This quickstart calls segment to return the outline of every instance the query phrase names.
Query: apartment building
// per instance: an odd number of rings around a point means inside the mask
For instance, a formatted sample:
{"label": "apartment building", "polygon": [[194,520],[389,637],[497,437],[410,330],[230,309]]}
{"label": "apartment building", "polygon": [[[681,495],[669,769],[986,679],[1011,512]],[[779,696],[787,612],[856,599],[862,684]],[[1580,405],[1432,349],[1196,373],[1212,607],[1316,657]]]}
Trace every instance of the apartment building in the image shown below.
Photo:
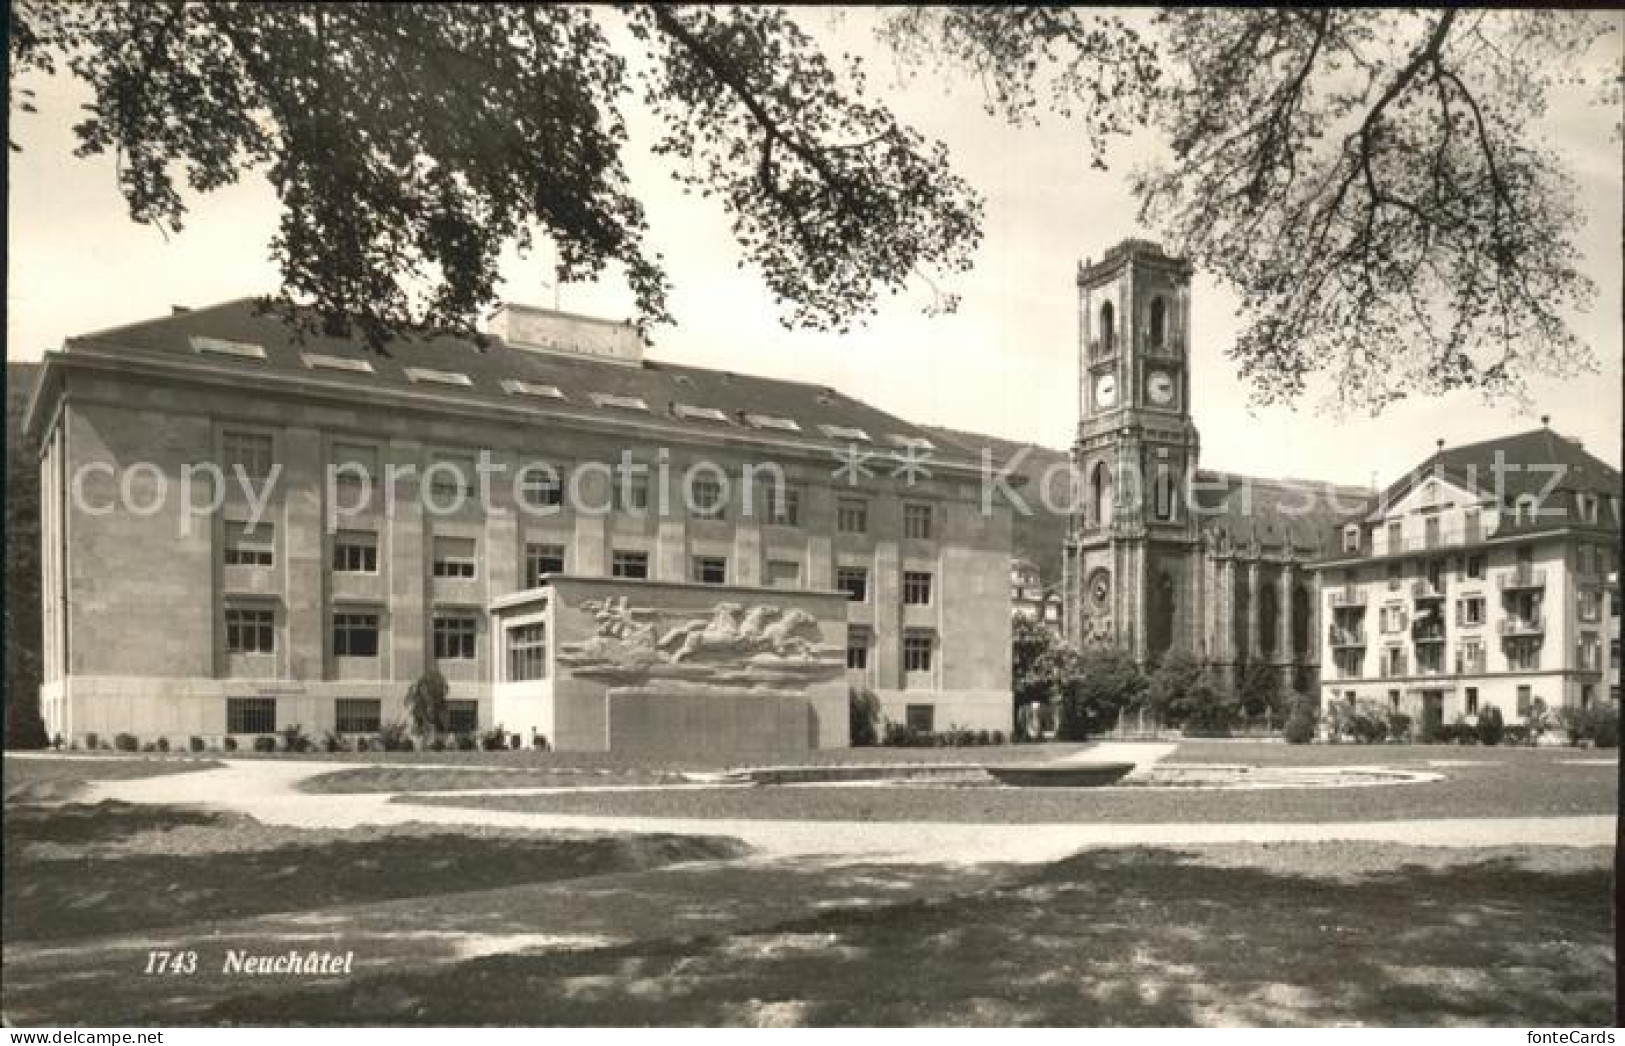
{"label": "apartment building", "polygon": [[[819,666],[832,659],[841,723],[822,722],[812,744],[846,744],[844,689],[850,680],[879,693],[887,718],[943,727],[1009,728],[1010,508],[983,509],[978,461],[943,439],[831,388],[646,360],[644,341],[627,325],[515,305],[501,310],[486,344],[448,335],[416,335],[371,352],[359,339],[300,332],[245,299],[70,339],[47,357],[26,420],[41,443],[45,677],[41,708],[51,732],[77,739],[121,731],[183,743],[262,734],[296,724],[314,733],[368,733],[403,717],[408,684],[432,666],[449,680],[453,729],[565,730],[543,678],[607,678],[598,655],[612,640],[632,659],[665,666],[662,684],[608,682],[646,701],[696,689],[676,677],[732,659],[748,667],[716,673],[711,690],[797,700],[796,681],[815,679],[826,707],[831,682]],[[571,722],[593,721],[575,743],[590,748],[615,747],[609,707],[570,713]],[[556,604],[570,577],[597,615]],[[568,613],[576,652],[562,649],[550,615]],[[825,596],[845,595],[844,612],[831,615]]]}
{"label": "apartment building", "polygon": [[1576,443],[1545,427],[1507,437],[1438,451],[1372,501],[1367,511],[1337,527],[1338,553],[1314,563],[1326,627],[1321,637],[1322,702],[1370,699],[1434,725],[1474,716],[1492,704],[1510,721],[1526,714],[1536,698],[1552,707],[1618,699],[1620,473]]}

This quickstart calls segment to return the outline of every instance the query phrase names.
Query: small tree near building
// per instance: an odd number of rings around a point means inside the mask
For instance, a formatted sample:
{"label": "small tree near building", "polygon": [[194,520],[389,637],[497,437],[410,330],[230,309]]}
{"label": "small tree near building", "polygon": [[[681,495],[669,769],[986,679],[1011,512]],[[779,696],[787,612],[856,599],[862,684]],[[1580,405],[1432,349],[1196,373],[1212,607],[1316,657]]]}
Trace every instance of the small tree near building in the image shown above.
{"label": "small tree near building", "polygon": [[449,705],[447,701],[448,686],[443,676],[437,671],[431,669],[418,678],[411,686],[406,696],[406,703],[414,734],[426,742],[449,730]]}
{"label": "small tree near building", "polygon": [[1145,698],[1146,678],[1133,658],[1117,650],[1093,648],[1081,654],[1069,647],[1064,647],[1057,657],[1056,674],[1064,682],[1061,692],[1063,708],[1059,733],[1063,740],[1080,741],[1108,730],[1115,724],[1120,709],[1134,706]]}

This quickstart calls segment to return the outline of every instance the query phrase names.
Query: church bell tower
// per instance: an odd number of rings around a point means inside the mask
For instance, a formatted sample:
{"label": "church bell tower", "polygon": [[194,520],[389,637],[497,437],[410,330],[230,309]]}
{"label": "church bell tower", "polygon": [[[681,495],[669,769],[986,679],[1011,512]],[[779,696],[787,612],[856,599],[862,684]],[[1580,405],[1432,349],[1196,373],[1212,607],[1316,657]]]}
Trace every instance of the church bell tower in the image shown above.
{"label": "church bell tower", "polygon": [[1127,240],[1109,249],[1099,261],[1085,260],[1077,270],[1079,419],[1072,455],[1077,490],[1065,557],[1068,638],[1081,645],[1113,644],[1143,663],[1156,660],[1174,644],[1200,649],[1196,603],[1200,555],[1197,524],[1187,494],[1198,461],[1199,439],[1190,415],[1190,265],[1147,240]]}

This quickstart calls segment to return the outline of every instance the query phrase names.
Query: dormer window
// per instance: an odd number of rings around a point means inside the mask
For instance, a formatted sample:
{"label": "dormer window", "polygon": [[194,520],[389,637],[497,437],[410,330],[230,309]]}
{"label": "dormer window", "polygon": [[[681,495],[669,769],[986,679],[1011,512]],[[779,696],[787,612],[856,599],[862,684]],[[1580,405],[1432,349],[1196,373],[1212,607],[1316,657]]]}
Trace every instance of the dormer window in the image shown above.
{"label": "dormer window", "polygon": [[529,396],[538,398],[565,399],[564,394],[557,386],[530,382],[514,379],[507,379],[502,382],[503,389],[510,394]]}
{"label": "dormer window", "polygon": [[1515,504],[1515,523],[1521,525],[1537,522],[1538,514],[1538,502],[1534,496],[1526,494],[1519,497]]}
{"label": "dormer window", "polygon": [[621,409],[647,412],[649,409],[646,401],[639,397],[600,393],[591,393],[591,398],[594,404],[600,407],[611,407]]}
{"label": "dormer window", "polygon": [[204,354],[251,360],[266,360],[266,351],[262,345],[202,336],[192,336],[189,341],[194,351],[200,354]]}
{"label": "dormer window", "polygon": [[472,380],[467,374],[426,368],[412,367],[406,367],[404,371],[407,378],[413,383],[427,383],[457,386],[469,386],[473,384]]}
{"label": "dormer window", "polygon": [[726,423],[728,419],[727,414],[722,410],[718,408],[675,403],[672,408],[675,415],[683,419]]}
{"label": "dormer window", "polygon": [[794,432],[802,431],[800,425],[792,419],[777,416],[754,413],[748,413],[744,415],[746,422],[755,428]]}
{"label": "dormer window", "polygon": [[1578,514],[1581,521],[1594,524],[1598,522],[1598,514],[1600,499],[1595,495],[1579,491],[1576,495],[1576,505]]}
{"label": "dormer window", "polygon": [[887,439],[901,448],[916,450],[936,450],[935,444],[923,437],[909,436],[898,434],[888,434]]}
{"label": "dormer window", "polygon": [[316,353],[301,353],[301,360],[308,369],[320,369],[371,374],[375,373],[373,365],[367,360]]}
{"label": "dormer window", "polygon": [[860,428],[831,424],[820,424],[819,428],[829,437],[835,439],[870,442],[871,438],[867,432]]}
{"label": "dormer window", "polygon": [[1360,551],[1360,527],[1356,524],[1346,526],[1343,532],[1343,552],[1352,552]]}

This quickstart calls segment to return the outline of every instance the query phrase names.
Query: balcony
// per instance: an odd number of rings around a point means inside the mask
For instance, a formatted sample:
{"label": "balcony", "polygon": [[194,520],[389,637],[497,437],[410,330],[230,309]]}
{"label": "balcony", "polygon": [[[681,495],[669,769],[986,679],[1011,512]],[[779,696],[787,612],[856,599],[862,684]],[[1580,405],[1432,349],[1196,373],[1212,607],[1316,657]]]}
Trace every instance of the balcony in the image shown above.
{"label": "balcony", "polygon": [[1416,666],[1415,674],[1419,676],[1436,676],[1444,674],[1444,662],[1442,658],[1434,659],[1427,659],[1419,657]]}
{"label": "balcony", "polygon": [[1530,617],[1515,617],[1503,619],[1500,623],[1499,631],[1502,636],[1526,636],[1543,635],[1545,631],[1543,615],[1537,615]]}
{"label": "balcony", "polygon": [[1446,638],[1444,628],[1440,625],[1424,625],[1419,623],[1412,626],[1412,640],[1418,644],[1442,644]]}
{"label": "balcony", "polygon": [[1380,670],[1379,674],[1381,678],[1401,678],[1409,675],[1409,659],[1402,655],[1398,656],[1389,655],[1383,658],[1380,663]]}
{"label": "balcony", "polygon": [[1497,577],[1497,587],[1504,591],[1532,590],[1545,589],[1545,570],[1520,567],[1513,570],[1500,572]]}
{"label": "balcony", "polygon": [[1455,662],[1455,672],[1459,675],[1477,675],[1484,674],[1487,670],[1487,659],[1481,651],[1475,656],[1468,656],[1458,655]]}
{"label": "balcony", "polygon": [[1363,627],[1357,626],[1339,626],[1334,624],[1329,627],[1329,644],[1335,648],[1359,648],[1366,646],[1366,637]]}
{"label": "balcony", "polygon": [[1332,607],[1364,607],[1366,603],[1366,590],[1362,587],[1346,586],[1341,589],[1333,589],[1330,594]]}
{"label": "balcony", "polygon": [[1429,579],[1421,579],[1413,582],[1412,589],[1413,599],[1418,602],[1443,600],[1445,596],[1443,584]]}

